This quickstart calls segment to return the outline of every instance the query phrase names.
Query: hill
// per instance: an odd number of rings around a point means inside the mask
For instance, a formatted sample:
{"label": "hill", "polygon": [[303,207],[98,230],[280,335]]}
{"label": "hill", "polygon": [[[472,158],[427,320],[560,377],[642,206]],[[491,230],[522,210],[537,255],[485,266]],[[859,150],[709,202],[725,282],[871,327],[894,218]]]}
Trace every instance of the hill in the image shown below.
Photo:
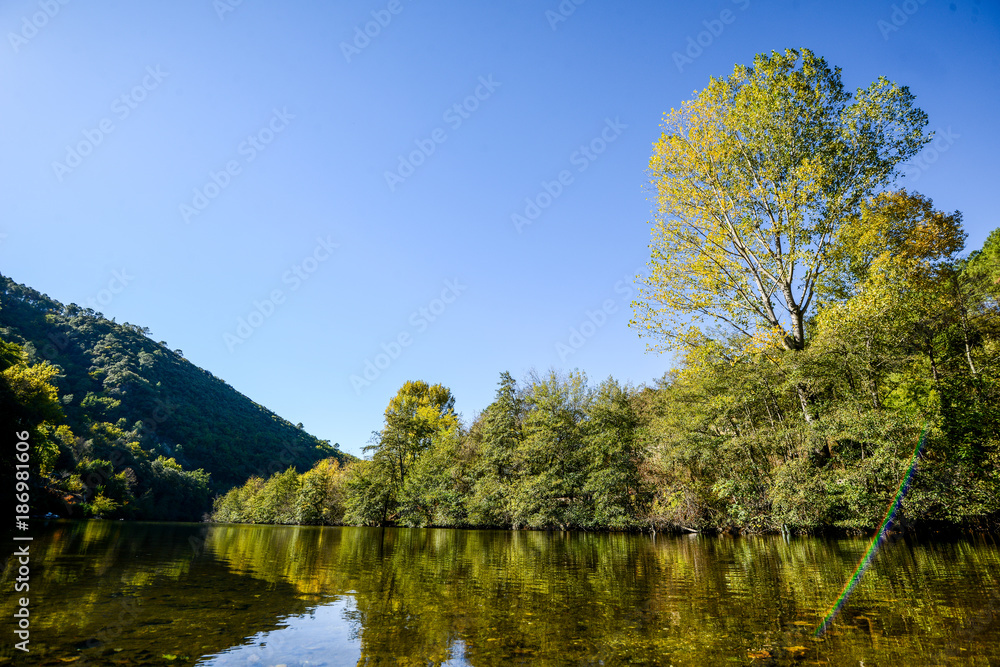
{"label": "hill", "polygon": [[209,494],[223,492],[254,475],[265,476],[292,466],[303,472],[322,459],[334,457],[342,463],[351,457],[259,405],[217,377],[187,361],[181,353],[149,338],[149,330],[129,323],[118,324],[92,309],[66,305],[0,274],[0,369],[5,375],[0,397],[4,434],[16,429],[31,429],[40,473],[70,506],[80,504],[94,514],[163,519],[198,518],[208,507]]}

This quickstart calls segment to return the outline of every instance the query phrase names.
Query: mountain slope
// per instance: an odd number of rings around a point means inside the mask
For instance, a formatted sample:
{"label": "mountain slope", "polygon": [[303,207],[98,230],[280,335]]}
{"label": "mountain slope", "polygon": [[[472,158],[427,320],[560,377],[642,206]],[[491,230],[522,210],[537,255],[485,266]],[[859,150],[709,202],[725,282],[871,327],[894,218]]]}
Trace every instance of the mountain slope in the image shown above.
{"label": "mountain slope", "polygon": [[[131,478],[160,461],[159,469],[180,472],[201,469],[210,474],[211,489],[219,493],[253,475],[269,476],[272,472],[292,466],[304,472],[320,459],[334,457],[342,462],[350,457],[285,420],[240,393],[220,379],[188,362],[180,353],[148,338],[148,330],[128,323],[118,324],[89,309],[63,304],[0,275],[0,339],[21,346],[24,368],[49,362],[61,371],[51,380],[58,392],[66,426],[73,432],[52,438],[59,451],[51,473],[57,477],[104,462],[104,490],[116,486],[110,478],[132,468]],[[147,509],[158,504],[152,499],[140,515],[162,516]],[[141,480],[130,483],[141,488]]]}

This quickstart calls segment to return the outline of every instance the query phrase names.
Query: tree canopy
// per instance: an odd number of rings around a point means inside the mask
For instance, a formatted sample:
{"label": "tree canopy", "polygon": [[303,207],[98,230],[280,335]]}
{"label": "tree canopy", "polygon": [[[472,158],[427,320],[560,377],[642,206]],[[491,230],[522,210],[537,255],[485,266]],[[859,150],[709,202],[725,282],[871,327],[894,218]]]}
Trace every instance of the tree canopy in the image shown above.
{"label": "tree canopy", "polygon": [[693,99],[666,114],[650,162],[650,182],[655,203],[649,275],[634,306],[633,326],[657,341],[653,346],[675,349],[703,341],[711,325],[721,329],[710,337],[744,341],[776,338],[787,349],[803,349],[807,337],[806,320],[816,305],[818,282],[831,267],[829,257],[843,240],[837,231],[858,212],[866,199],[892,181],[898,164],[913,156],[930,137],[923,132],[928,120],[908,89],[882,77],[853,95],[845,90],[839,70],[807,49],[756,55],[751,66],[738,65],[729,77],[715,78]]}

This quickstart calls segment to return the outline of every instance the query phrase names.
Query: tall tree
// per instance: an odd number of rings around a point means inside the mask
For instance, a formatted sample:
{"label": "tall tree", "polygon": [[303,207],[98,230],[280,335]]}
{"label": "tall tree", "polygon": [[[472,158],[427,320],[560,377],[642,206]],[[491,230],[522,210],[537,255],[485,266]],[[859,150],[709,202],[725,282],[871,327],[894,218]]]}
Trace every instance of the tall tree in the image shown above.
{"label": "tall tree", "polygon": [[643,452],[636,434],[639,422],[627,390],[623,388],[610,376],[596,391],[588,407],[584,428],[588,476],[583,491],[590,495],[594,511],[594,524],[621,530],[637,524],[637,519],[646,507],[646,494],[640,478],[639,467]]}
{"label": "tall tree", "polygon": [[457,426],[457,417],[454,413],[454,398],[449,389],[440,384],[430,385],[423,381],[407,381],[390,401],[385,413],[385,421],[378,447],[378,453],[390,459],[393,463],[398,487],[404,485],[409,466],[430,446],[434,434],[440,430]]}
{"label": "tall tree", "polygon": [[471,522],[481,525],[501,525],[510,523],[509,494],[515,471],[514,465],[516,452],[522,440],[523,402],[518,395],[516,383],[509,372],[503,372],[501,376],[495,399],[484,412],[478,432],[478,462],[471,506]]}
{"label": "tall tree", "polygon": [[591,396],[585,375],[576,371],[563,378],[552,371],[543,378],[535,377],[525,396],[527,411],[524,421],[523,436],[514,458],[518,473],[510,494],[510,511],[514,525],[564,528],[589,524],[591,512],[583,493],[587,472],[583,433],[581,428]]}
{"label": "tall tree", "polygon": [[694,98],[664,116],[663,131],[650,160],[650,175],[656,201],[649,277],[640,290],[632,325],[667,349],[687,346],[705,337],[705,323],[723,327],[730,340],[772,339],[792,351],[806,345],[806,319],[816,302],[817,282],[828,268],[828,258],[840,226],[859,210],[862,201],[892,181],[899,163],[912,157],[931,138],[924,134],[926,114],[914,106],[911,92],[883,77],[852,95],[841,82],[840,70],[806,49],[756,55],[751,66],[737,65],[731,77],[715,78]]}
{"label": "tall tree", "polygon": [[[437,433],[458,428],[458,419],[454,412],[454,398],[449,389],[440,384],[430,385],[423,381],[407,381],[390,401],[385,413],[384,427],[374,436],[374,444],[366,447],[365,451],[373,451],[371,465],[360,468],[349,484],[353,494],[376,494],[382,500],[377,503],[363,502],[365,521],[370,522],[376,514],[381,513],[380,523],[395,517],[399,500],[408,478],[421,455],[430,448]],[[371,480],[377,476],[380,482],[372,486]],[[375,512],[374,507],[381,507],[380,512]]]}

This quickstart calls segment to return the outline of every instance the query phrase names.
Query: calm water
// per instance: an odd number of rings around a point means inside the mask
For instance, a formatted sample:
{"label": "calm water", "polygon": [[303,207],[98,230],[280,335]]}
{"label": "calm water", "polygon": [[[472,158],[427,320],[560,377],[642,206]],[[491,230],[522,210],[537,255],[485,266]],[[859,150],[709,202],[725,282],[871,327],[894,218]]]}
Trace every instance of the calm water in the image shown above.
{"label": "calm water", "polygon": [[[8,629],[0,645],[0,664],[105,665],[490,665],[637,664],[660,665],[780,664],[879,665],[1000,665],[1000,549],[992,539],[941,542],[899,540],[885,545],[825,635],[812,636],[868,545],[864,539],[683,537],[527,532],[155,524],[92,521],[51,523],[31,543],[31,654],[14,652]],[[9,621],[14,610],[14,567],[7,561],[3,576],[3,616]]]}

